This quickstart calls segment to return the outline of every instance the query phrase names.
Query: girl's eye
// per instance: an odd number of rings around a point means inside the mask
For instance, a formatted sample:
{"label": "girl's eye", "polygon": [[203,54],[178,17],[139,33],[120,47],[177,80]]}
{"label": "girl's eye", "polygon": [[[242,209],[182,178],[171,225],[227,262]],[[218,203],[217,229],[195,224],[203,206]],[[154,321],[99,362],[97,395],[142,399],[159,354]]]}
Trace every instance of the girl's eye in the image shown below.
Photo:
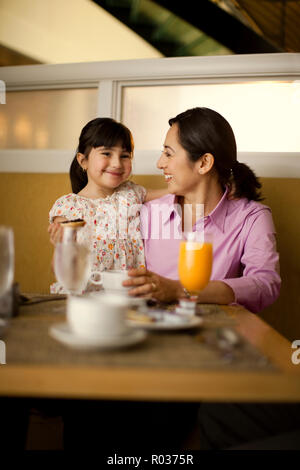
{"label": "girl's eye", "polygon": [[121,155],[121,158],[130,158],[132,157],[128,154],[125,154]]}
{"label": "girl's eye", "polygon": [[101,154],[106,156],[110,156],[110,152],[101,152]]}

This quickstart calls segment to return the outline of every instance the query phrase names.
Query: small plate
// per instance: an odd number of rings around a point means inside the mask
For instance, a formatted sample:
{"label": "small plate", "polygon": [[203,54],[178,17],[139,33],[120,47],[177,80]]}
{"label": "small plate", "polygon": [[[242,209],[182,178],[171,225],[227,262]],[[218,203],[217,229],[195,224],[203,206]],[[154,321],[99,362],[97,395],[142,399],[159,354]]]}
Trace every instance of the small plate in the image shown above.
{"label": "small plate", "polygon": [[[143,322],[141,321],[128,319],[127,324],[133,327],[137,327],[149,330],[183,330],[187,329],[194,328],[201,326],[203,322],[203,318],[192,315],[183,315],[168,313],[158,313],[152,312],[147,315],[151,318],[154,318],[155,321]],[[142,313],[143,317],[146,313]]]}
{"label": "small plate", "polygon": [[106,350],[122,348],[134,345],[143,341],[146,339],[147,333],[141,329],[142,330],[130,330],[122,335],[118,336],[101,336],[91,339],[82,338],[74,334],[70,328],[69,324],[66,322],[61,323],[57,323],[50,328],[49,333],[53,338],[70,347],[75,349],[88,350]]}
{"label": "small plate", "polygon": [[146,307],[146,303],[148,299],[147,298],[137,297],[128,296],[128,303],[133,307]]}

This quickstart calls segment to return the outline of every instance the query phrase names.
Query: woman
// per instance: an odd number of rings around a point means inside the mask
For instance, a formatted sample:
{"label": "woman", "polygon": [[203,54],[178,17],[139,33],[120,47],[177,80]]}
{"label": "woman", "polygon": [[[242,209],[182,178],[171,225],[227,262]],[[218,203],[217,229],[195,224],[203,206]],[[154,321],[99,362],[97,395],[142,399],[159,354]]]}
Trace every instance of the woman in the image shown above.
{"label": "woman", "polygon": [[[143,208],[141,216],[147,268],[133,270],[129,271],[130,280],[124,281],[124,285],[133,287],[128,292],[132,295],[145,295],[150,293],[155,298],[162,301],[174,301],[186,294],[178,280],[177,265],[180,237],[176,236],[186,230],[182,213],[190,208],[193,230],[208,232],[213,235],[214,259],[211,280],[199,296],[199,302],[226,304],[237,303],[241,304],[253,312],[258,312],[275,301],[279,294],[281,281],[279,274],[279,257],[276,249],[275,230],[270,209],[258,202],[261,198],[259,191],[261,185],[252,170],[246,165],[237,161],[237,154],[235,138],[230,125],[219,113],[207,108],[194,108],[180,114],[169,121],[170,127],[167,133],[162,154],[156,166],[164,172],[170,194],[146,204]],[[200,203],[204,209],[203,217],[197,218],[197,207]],[[165,238],[163,234],[171,232],[171,237]]]}
{"label": "woman", "polygon": [[[130,280],[124,281],[124,285],[131,286],[130,295],[151,295],[160,301],[174,301],[186,294],[178,280],[177,266],[180,239],[182,232],[189,230],[184,225],[183,213],[186,206],[191,208],[192,230],[203,231],[213,234],[214,256],[211,280],[199,295],[199,302],[224,304],[239,303],[253,312],[258,312],[275,301],[279,294],[281,281],[279,274],[279,258],[276,248],[275,232],[270,209],[258,202],[261,198],[259,191],[261,186],[255,175],[249,167],[237,161],[236,141],[231,126],[220,114],[208,108],[193,108],[169,120],[170,128],[167,133],[162,154],[156,166],[164,172],[170,194],[144,205],[141,215],[147,269],[138,269],[129,271]],[[198,420],[199,424],[199,444],[201,449],[215,449],[226,448],[297,427],[299,420],[299,409],[289,410],[270,405],[236,404],[201,404]],[[191,411],[188,419],[181,428],[188,430],[192,425],[197,405]],[[203,217],[197,217],[197,204],[204,204]],[[186,416],[183,404],[179,417]],[[179,409],[173,409],[174,414],[179,413]],[[287,413],[288,418],[281,419]],[[163,237],[170,233],[171,237]]]}

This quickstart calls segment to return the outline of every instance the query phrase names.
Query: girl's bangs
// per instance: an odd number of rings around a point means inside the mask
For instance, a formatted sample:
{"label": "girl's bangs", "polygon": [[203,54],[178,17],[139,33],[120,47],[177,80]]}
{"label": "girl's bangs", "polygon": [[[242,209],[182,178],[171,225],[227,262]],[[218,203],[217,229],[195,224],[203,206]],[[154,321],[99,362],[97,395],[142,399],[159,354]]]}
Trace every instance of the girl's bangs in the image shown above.
{"label": "girl's bangs", "polygon": [[110,122],[110,126],[102,126],[101,131],[96,134],[94,141],[92,144],[93,147],[99,147],[103,146],[108,148],[117,146],[121,146],[123,148],[127,151],[131,153],[133,152],[133,140],[130,131],[124,126],[116,122],[116,126],[112,126]]}

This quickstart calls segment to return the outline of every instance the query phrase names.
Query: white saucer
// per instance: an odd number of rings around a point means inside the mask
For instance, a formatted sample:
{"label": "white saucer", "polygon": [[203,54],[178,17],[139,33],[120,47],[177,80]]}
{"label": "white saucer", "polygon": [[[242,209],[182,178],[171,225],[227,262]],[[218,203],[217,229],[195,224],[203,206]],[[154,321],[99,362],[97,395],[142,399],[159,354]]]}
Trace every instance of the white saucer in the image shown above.
{"label": "white saucer", "polygon": [[127,296],[129,300],[128,301],[129,305],[133,307],[145,307],[146,305],[147,298],[137,297]]}
{"label": "white saucer", "polygon": [[112,294],[119,297],[123,298],[125,303],[132,307],[139,307],[146,306],[146,304],[147,298],[130,296],[128,295],[126,290],[122,289],[123,290],[113,289],[101,289],[103,290],[97,292],[93,292],[89,294],[90,296],[95,298],[99,297],[105,293],[108,294]]}
{"label": "white saucer", "polygon": [[149,330],[182,330],[199,327],[203,324],[203,319],[200,317],[192,315],[181,315],[169,313],[156,313],[152,312],[148,314],[155,319],[155,321],[143,322],[128,319],[127,324],[133,327],[137,327]]}
{"label": "white saucer", "polygon": [[79,337],[72,332],[68,323],[66,322],[54,324],[49,330],[49,333],[53,338],[70,347],[83,350],[95,350],[93,349],[105,350],[122,348],[134,345],[145,340],[147,333],[141,329],[142,330],[132,330],[128,329],[128,331],[122,335],[116,336],[105,336],[89,339]]}

